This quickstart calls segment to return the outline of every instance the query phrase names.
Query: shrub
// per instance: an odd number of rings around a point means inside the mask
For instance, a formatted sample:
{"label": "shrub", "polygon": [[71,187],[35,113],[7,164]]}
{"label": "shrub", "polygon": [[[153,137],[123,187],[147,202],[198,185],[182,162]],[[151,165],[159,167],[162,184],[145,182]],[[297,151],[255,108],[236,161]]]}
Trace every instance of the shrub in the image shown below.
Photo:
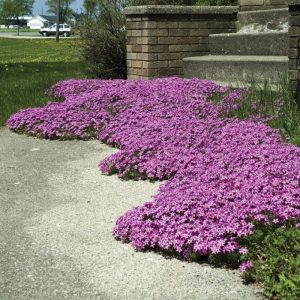
{"label": "shrub", "polygon": [[84,42],[83,51],[84,56],[89,65],[89,69],[93,76],[104,79],[115,78],[126,78],[126,40],[125,17],[123,13],[122,14],[123,5],[122,1],[109,1],[108,4],[103,1],[97,1],[93,10],[93,14],[88,17],[80,28],[82,38]]}
{"label": "shrub", "polygon": [[285,300],[296,299],[300,299],[300,230],[296,227],[294,222],[288,222],[283,226],[278,226],[271,224],[267,226],[261,224],[256,226],[255,234],[249,237],[244,241],[248,248],[249,252],[245,255],[244,259],[253,261],[253,267],[244,273],[243,276],[246,281],[260,282],[264,284],[264,295],[270,299],[280,299]]}

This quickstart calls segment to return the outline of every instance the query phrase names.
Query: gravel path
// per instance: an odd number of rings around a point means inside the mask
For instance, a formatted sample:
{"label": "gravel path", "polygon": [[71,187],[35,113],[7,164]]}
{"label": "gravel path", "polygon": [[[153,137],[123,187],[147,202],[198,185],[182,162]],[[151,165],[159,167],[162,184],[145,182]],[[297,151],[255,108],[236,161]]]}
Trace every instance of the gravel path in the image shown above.
{"label": "gravel path", "polygon": [[97,170],[98,161],[116,151],[96,141],[81,142],[77,141],[48,141],[14,134],[5,128],[0,128],[0,290],[0,299],[99,299],[103,300],[112,299],[148,300],[157,299],[190,299],[212,299],[233,300],[260,299],[257,286],[243,284],[238,271],[213,268],[206,264],[189,263],[174,259],[167,259],[158,254],[137,252],[129,245],[114,240],[111,233],[116,218],[132,207],[143,203],[156,193],[159,183],[121,181],[115,176],[104,176]]}

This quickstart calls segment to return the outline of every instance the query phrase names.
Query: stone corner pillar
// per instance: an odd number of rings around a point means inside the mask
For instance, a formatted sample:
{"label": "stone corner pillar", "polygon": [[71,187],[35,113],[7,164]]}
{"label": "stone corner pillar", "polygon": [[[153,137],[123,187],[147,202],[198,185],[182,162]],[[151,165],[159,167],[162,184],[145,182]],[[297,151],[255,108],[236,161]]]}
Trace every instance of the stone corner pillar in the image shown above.
{"label": "stone corner pillar", "polygon": [[295,93],[298,99],[300,95],[300,48],[299,44],[300,40],[300,0],[295,0],[293,1],[289,1],[289,27],[288,36],[289,34],[288,41],[289,41],[288,46],[289,68],[288,72],[291,85],[292,88]]}
{"label": "stone corner pillar", "polygon": [[125,8],[127,36],[127,79],[149,79],[154,77],[175,76],[179,76],[183,75],[183,57],[197,56],[209,54],[209,34],[216,33],[227,33],[236,32],[236,26],[238,7],[218,7],[196,6],[174,6],[166,5],[158,6],[143,6],[129,7]]}

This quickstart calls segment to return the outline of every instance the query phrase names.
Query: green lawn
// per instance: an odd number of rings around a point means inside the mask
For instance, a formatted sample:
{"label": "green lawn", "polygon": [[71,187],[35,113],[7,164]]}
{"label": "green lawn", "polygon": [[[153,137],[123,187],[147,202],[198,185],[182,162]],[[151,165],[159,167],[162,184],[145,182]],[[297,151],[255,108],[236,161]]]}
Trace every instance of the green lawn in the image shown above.
{"label": "green lawn", "polygon": [[45,104],[49,101],[54,101],[46,92],[53,84],[62,79],[75,78],[86,78],[86,65],[82,60],[80,53],[80,40],[76,39],[63,39],[58,43],[53,39],[20,39],[0,38],[0,126],[4,125],[9,116],[22,108],[40,106]]}
{"label": "green lawn", "polygon": [[[16,34],[17,30],[16,28],[15,28],[0,28],[0,32],[15,32]],[[19,32],[39,32],[39,29],[31,29],[25,28],[21,28],[20,27]]]}

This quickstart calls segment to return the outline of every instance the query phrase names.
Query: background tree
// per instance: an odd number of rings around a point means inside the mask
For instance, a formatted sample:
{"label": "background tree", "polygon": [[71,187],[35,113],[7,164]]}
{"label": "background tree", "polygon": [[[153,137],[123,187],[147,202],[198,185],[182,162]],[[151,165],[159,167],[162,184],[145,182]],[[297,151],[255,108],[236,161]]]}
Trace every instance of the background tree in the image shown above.
{"label": "background tree", "polygon": [[[61,23],[63,23],[67,22],[68,19],[74,12],[70,6],[74,1],[75,0],[60,0],[60,14],[59,18]],[[57,11],[57,0],[47,0],[45,4],[49,7],[48,8],[47,12],[56,15]]]}
{"label": "background tree", "polygon": [[97,0],[84,0],[83,5],[84,10],[87,17],[89,18],[93,16],[95,16],[97,4]]}
{"label": "background tree", "polygon": [[19,32],[20,18],[21,16],[28,15],[32,13],[33,6],[34,0],[0,0],[0,19],[4,20],[6,24],[14,22],[16,22],[17,28],[17,33],[19,36]]}

